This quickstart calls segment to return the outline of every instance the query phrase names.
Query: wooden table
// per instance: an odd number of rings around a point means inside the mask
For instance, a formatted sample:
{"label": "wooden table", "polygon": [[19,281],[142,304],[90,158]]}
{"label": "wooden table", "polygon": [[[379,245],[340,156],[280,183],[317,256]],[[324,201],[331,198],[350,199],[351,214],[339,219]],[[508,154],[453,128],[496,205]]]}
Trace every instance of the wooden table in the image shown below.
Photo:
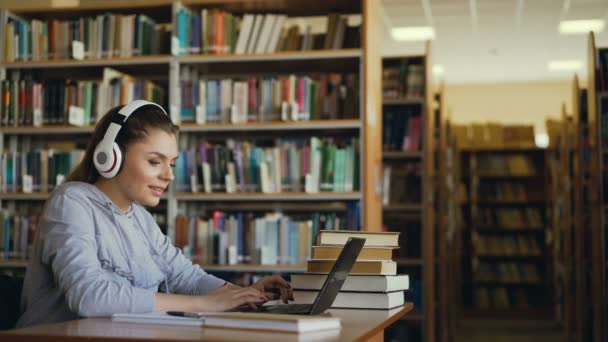
{"label": "wooden table", "polygon": [[109,342],[158,341],[259,341],[263,342],[278,341],[383,341],[385,328],[412,310],[414,304],[408,303],[405,306],[391,310],[343,310],[333,309],[328,311],[331,315],[342,319],[342,330],[312,332],[299,334],[290,333],[199,327],[141,324],[113,322],[108,318],[91,318],[10,330],[0,333],[0,341],[105,341]]}

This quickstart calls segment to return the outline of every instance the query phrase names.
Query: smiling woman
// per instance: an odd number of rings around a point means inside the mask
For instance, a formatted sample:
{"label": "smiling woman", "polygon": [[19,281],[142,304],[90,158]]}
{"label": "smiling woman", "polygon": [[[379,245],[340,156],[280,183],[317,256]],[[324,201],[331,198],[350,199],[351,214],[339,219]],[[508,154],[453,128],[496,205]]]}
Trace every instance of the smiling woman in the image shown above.
{"label": "smiling woman", "polygon": [[47,201],[39,223],[32,256],[26,272],[21,305],[25,311],[16,325],[22,326],[63,321],[81,317],[106,316],[116,313],[139,313],[153,311],[222,311],[245,305],[253,306],[274,298],[274,293],[265,293],[265,289],[278,288],[284,302],[291,296],[288,283],[280,277],[264,277],[250,288],[239,288],[207,273],[184,256],[160,230],[158,226],[144,206],[157,206],[163,192],[174,178],[173,167],[178,155],[176,136],[177,128],[160,105],[138,99],[124,106],[112,109],[100,120],[89,143],[84,158],[65,183],[57,188]]}

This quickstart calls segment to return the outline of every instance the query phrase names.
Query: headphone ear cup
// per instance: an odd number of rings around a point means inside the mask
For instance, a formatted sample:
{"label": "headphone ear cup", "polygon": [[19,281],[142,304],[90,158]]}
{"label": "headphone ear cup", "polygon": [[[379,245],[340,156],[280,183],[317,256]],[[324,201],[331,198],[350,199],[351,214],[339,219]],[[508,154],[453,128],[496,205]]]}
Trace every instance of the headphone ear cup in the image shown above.
{"label": "headphone ear cup", "polygon": [[117,164],[116,172],[114,176],[121,172],[122,169],[124,164],[124,151],[123,146],[117,143],[114,143],[114,151],[116,152]]}

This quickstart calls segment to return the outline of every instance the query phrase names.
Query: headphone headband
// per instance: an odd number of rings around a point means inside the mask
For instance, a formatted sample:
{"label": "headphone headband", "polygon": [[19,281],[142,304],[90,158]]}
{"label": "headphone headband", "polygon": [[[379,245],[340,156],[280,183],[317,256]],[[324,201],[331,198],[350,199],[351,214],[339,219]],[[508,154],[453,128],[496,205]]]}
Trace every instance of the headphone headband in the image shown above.
{"label": "headphone headband", "polygon": [[114,114],[103,138],[98,144],[95,150],[93,158],[94,164],[96,168],[103,177],[110,178],[115,176],[121,168],[122,162],[122,152],[115,140],[120,130],[131,114],[140,108],[147,105],[152,105],[157,107],[166,115],[166,111],[159,105],[153,102],[142,100],[134,100],[121,108],[118,113]]}

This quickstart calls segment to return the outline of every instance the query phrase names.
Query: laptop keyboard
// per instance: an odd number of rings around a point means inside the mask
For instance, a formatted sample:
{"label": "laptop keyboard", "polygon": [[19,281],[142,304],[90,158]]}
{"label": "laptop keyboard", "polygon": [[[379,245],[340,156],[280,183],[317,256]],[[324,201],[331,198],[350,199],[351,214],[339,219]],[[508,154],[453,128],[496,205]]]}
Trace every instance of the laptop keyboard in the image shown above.
{"label": "laptop keyboard", "polygon": [[285,304],[283,305],[279,305],[260,307],[259,313],[260,312],[274,313],[281,314],[309,314],[312,309],[312,304]]}

